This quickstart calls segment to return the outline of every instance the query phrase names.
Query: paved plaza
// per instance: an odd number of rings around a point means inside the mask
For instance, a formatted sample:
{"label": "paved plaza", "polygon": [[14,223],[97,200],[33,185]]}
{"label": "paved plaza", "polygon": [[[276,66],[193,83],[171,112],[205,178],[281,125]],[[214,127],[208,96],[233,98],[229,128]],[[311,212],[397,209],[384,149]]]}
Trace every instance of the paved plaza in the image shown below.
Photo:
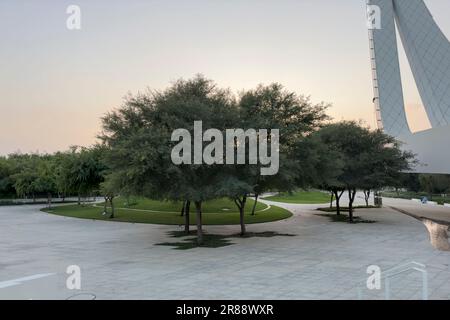
{"label": "paved plaza", "polygon": [[417,201],[413,201],[405,199],[398,199],[384,198],[384,202],[385,206],[399,209],[410,215],[419,219],[429,219],[443,224],[450,225],[450,207],[445,207],[441,205],[427,204],[423,204]]}
{"label": "paved plaza", "polygon": [[[331,222],[329,218],[317,215],[317,205],[299,205],[277,204],[293,211],[294,217],[283,221],[248,226],[248,232],[278,232],[280,236],[272,237],[231,238],[233,245],[217,248],[197,248],[189,250],[176,250],[172,247],[154,245],[158,243],[178,241],[169,236],[168,232],[181,229],[181,227],[84,220],[51,215],[39,211],[39,206],[28,205],[0,207],[0,299],[66,299],[77,294],[85,294],[77,297],[95,297],[99,299],[356,299],[383,299],[384,290],[367,290],[366,283],[368,265],[378,265],[383,272],[399,265],[415,262],[426,266],[429,299],[450,299],[450,252],[437,250],[430,243],[428,231],[421,221],[390,208],[358,210],[357,215],[365,219],[378,221],[374,223],[351,224]],[[422,279],[420,274],[406,272],[391,280],[391,299],[417,299],[421,297]],[[66,285],[66,267],[77,264],[81,269],[81,290],[67,290]],[[205,231],[214,234],[233,234],[239,232],[239,226],[206,226]]]}

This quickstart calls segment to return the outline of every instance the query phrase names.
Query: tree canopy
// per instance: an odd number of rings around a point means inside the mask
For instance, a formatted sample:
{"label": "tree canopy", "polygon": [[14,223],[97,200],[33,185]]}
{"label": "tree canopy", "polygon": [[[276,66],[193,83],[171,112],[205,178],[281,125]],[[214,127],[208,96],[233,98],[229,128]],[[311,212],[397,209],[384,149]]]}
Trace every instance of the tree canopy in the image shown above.
{"label": "tree canopy", "polygon": [[[180,80],[164,91],[150,91],[146,94],[128,97],[123,106],[103,117],[103,131],[101,138],[110,150],[105,160],[113,173],[123,175],[127,185],[136,193],[156,199],[192,201],[197,208],[198,236],[201,240],[201,203],[207,200],[220,197],[228,197],[234,200],[241,213],[241,234],[245,233],[243,214],[247,197],[252,194],[258,194],[270,189],[293,190],[296,186],[296,182],[302,180],[297,169],[300,164],[297,159],[292,158],[292,152],[297,140],[301,139],[320,126],[327,118],[325,114],[326,104],[314,105],[306,98],[287,91],[280,85],[260,86],[255,90],[243,92],[238,98],[228,90],[218,88],[216,84],[201,76],[188,80]],[[245,131],[251,129],[277,129],[281,131],[279,150],[270,150],[280,154],[280,169],[276,175],[263,177],[260,173],[261,163],[255,164],[223,165],[213,164],[175,165],[170,159],[171,151],[175,144],[170,137],[175,130],[182,128],[188,131],[192,137],[195,133],[194,126],[195,121],[202,121],[203,130],[215,129],[225,135],[227,129],[239,128]],[[245,140],[246,159],[249,159],[249,140]],[[239,143],[235,140],[233,144],[235,149],[240,148]],[[221,150],[224,159],[220,163],[225,163],[225,150]],[[203,141],[203,147],[207,146],[211,141]],[[228,141],[223,141],[224,148]]]}
{"label": "tree canopy", "polygon": [[[414,164],[414,155],[402,149],[400,142],[378,130],[372,130],[354,121],[331,122],[326,113],[327,103],[312,103],[310,98],[285,89],[279,84],[260,85],[254,89],[235,94],[200,75],[188,80],[178,80],[163,91],[151,90],[126,97],[122,106],[106,114],[102,119],[101,144],[90,147],[73,147],[66,151],[53,154],[14,154],[0,158],[0,196],[10,196],[14,193],[22,197],[33,197],[45,194],[51,203],[52,195],[57,194],[62,197],[101,194],[105,197],[105,215],[107,201],[112,205],[110,217],[114,218],[113,198],[119,195],[126,197],[138,195],[161,201],[179,201],[183,203],[182,212],[185,216],[185,231],[189,232],[189,209],[191,203],[195,206],[198,242],[202,243],[202,203],[208,200],[227,197],[233,200],[240,212],[241,234],[245,234],[244,212],[248,197],[254,196],[257,200],[259,195],[268,191],[289,192],[310,187],[331,191],[336,199],[339,214],[339,199],[346,190],[349,196],[350,222],[354,216],[352,208],[357,189],[364,191],[368,198],[370,192],[388,186],[407,185],[412,188],[422,188],[430,192],[447,190],[448,178],[421,175],[407,178],[406,174]],[[268,157],[277,154],[277,174],[263,175],[262,170],[268,166],[261,158],[264,150]],[[181,162],[173,161],[174,155]],[[198,160],[198,150],[202,158]]]}
{"label": "tree canopy", "polygon": [[402,172],[410,170],[414,164],[414,155],[410,152],[402,150],[400,146],[400,142],[379,130],[372,131],[354,121],[345,121],[338,123],[330,124],[315,133],[314,137],[319,140],[327,148],[329,155],[335,155],[339,160],[339,166],[338,170],[334,176],[332,183],[328,182],[328,188],[333,189],[347,190],[349,195],[349,200],[350,222],[353,218],[353,212],[352,207],[357,190],[371,190],[394,185]]}

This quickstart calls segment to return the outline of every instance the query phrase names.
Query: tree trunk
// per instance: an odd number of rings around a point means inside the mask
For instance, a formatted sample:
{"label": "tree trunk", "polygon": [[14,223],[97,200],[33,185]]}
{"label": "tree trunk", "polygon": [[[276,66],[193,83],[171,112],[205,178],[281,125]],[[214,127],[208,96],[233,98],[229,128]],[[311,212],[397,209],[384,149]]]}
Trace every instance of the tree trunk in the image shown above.
{"label": "tree trunk", "polygon": [[33,203],[37,202],[36,201],[36,198],[34,192],[32,195],[33,199]]}
{"label": "tree trunk", "polygon": [[366,207],[369,207],[369,202],[371,191],[369,190],[365,190],[364,192]]}
{"label": "tree trunk", "polygon": [[333,191],[331,192],[330,203],[330,209],[332,209],[333,205],[334,195]]}
{"label": "tree trunk", "polygon": [[352,223],[354,222],[353,215],[353,203],[355,198],[356,192],[356,190],[354,189],[349,188],[348,190],[349,198],[349,222]]}
{"label": "tree trunk", "polygon": [[255,214],[255,212],[256,208],[259,195],[260,194],[255,194],[255,198],[253,206],[251,215],[254,216]]}
{"label": "tree trunk", "polygon": [[339,190],[334,190],[335,197],[336,201],[336,212],[338,216],[341,214],[340,207],[340,198],[341,198],[343,193],[345,192],[343,191],[342,190],[339,194]]}
{"label": "tree trunk", "polygon": [[48,207],[50,210],[52,203],[52,197],[51,193],[48,193],[47,196],[47,201]]}
{"label": "tree trunk", "polygon": [[81,205],[81,196],[79,192],[78,195],[78,205]]}
{"label": "tree trunk", "polygon": [[113,219],[114,217],[115,210],[114,209],[113,198],[115,198],[111,196],[110,199],[111,208],[111,212],[110,219]]}
{"label": "tree trunk", "polygon": [[107,204],[109,200],[108,197],[105,196],[104,199],[104,209],[103,214],[106,215],[107,213]]}
{"label": "tree trunk", "polygon": [[243,236],[244,236],[246,232],[246,228],[244,218],[244,214],[247,197],[248,196],[243,196],[243,197],[240,208],[239,207],[240,215],[240,221],[241,231],[240,235]]}
{"label": "tree trunk", "polygon": [[197,243],[198,245],[202,245],[203,244],[203,240],[202,221],[202,202],[200,201],[195,201],[196,213],[197,234]]}
{"label": "tree trunk", "polygon": [[186,201],[185,214],[185,233],[188,234],[190,233],[190,201]]}
{"label": "tree trunk", "polygon": [[181,215],[183,218],[185,211],[186,201],[183,201],[182,206],[180,217]]}

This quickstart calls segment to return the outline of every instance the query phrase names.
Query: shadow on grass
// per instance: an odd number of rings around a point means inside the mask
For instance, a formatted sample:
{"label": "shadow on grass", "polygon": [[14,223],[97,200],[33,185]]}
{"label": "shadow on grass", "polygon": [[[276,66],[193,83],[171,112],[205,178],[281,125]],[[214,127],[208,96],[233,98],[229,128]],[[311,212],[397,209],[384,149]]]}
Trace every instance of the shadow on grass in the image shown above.
{"label": "shadow on grass", "polygon": [[348,215],[343,214],[339,215],[335,214],[315,214],[318,216],[325,217],[329,218],[331,222],[351,223],[356,224],[362,223],[369,224],[375,223],[378,221],[370,220],[366,220],[356,216],[353,217],[353,222],[350,222],[349,219]]}
{"label": "shadow on grass", "polygon": [[186,250],[195,248],[199,247],[212,248],[216,248],[228,246],[234,244],[231,240],[234,238],[247,238],[260,237],[267,238],[281,236],[286,236],[291,237],[296,235],[289,234],[285,234],[274,232],[263,232],[255,233],[251,232],[247,233],[243,236],[239,234],[227,235],[218,235],[203,233],[203,245],[197,245],[196,230],[195,230],[190,232],[188,236],[184,231],[174,231],[168,232],[169,236],[176,238],[182,238],[182,240],[178,242],[170,242],[158,243],[155,245],[166,246],[170,246],[177,250]]}

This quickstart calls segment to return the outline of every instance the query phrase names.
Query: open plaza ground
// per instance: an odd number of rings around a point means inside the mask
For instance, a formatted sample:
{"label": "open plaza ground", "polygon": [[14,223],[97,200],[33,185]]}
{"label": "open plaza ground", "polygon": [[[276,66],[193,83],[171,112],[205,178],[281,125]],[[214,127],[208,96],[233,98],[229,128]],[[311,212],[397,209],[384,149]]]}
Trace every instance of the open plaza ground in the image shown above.
{"label": "open plaza ground", "polygon": [[[316,210],[327,205],[275,203],[292,212],[293,217],[275,222],[248,225],[249,237],[242,238],[231,235],[239,233],[239,225],[203,227],[208,234],[229,236],[226,245],[215,248],[196,248],[181,250],[171,243],[182,241],[170,232],[182,230],[182,226],[110,222],[59,216],[40,211],[43,205],[0,206],[0,299],[66,299],[71,298],[124,299],[384,299],[384,290],[367,290],[367,266],[379,266],[383,272],[404,264],[417,263],[425,266],[427,274],[427,294],[430,299],[450,299],[450,251],[438,250],[432,246],[427,228],[418,218],[398,211],[400,209],[421,217],[430,212],[442,220],[450,216],[450,208],[427,206],[405,200],[385,199],[385,206],[381,209],[358,209],[356,213],[365,223],[351,224],[333,221]],[[391,280],[391,299],[420,299],[422,292],[422,276],[410,270]],[[67,266],[78,265],[81,271],[81,290],[67,290]],[[363,204],[363,199],[357,197],[358,204]],[[267,204],[275,204],[262,200]]]}

